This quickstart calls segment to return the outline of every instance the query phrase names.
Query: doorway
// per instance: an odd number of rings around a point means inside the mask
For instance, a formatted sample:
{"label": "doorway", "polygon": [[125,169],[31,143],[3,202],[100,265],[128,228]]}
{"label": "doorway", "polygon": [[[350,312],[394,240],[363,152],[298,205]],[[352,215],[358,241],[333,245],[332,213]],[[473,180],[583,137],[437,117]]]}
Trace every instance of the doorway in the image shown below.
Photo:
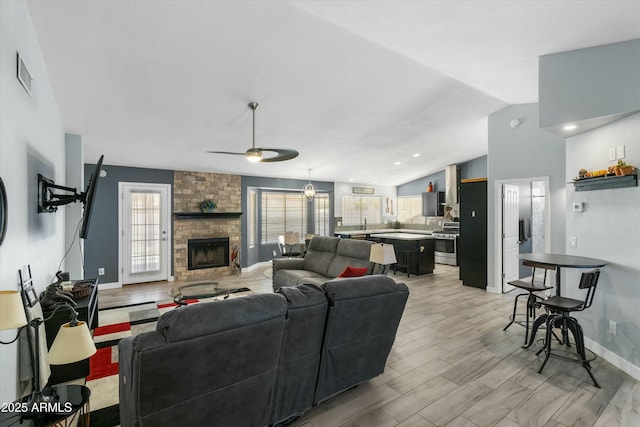
{"label": "doorway", "polygon": [[549,194],[549,177],[537,177],[496,181],[496,189],[499,194],[498,199],[500,206],[496,206],[500,225],[497,238],[498,252],[501,256],[496,257],[496,271],[501,279],[501,287],[502,293],[508,292],[514,288],[507,283],[515,279],[520,279],[531,274],[529,269],[522,266],[518,257],[519,253],[543,253],[548,252],[550,247],[549,238],[550,213]]}
{"label": "doorway", "polygon": [[120,280],[123,285],[130,284],[164,280],[169,280],[170,252],[170,184],[127,183],[122,181],[119,185],[119,218],[120,240],[119,244],[121,257],[120,261],[121,269]]}

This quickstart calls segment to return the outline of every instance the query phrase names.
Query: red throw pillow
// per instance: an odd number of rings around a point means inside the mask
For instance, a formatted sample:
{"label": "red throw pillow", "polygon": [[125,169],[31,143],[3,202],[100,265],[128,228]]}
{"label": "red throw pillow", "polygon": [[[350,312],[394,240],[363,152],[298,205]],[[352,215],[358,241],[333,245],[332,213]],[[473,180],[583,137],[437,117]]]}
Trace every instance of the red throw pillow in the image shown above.
{"label": "red throw pillow", "polygon": [[358,277],[366,275],[368,271],[368,267],[353,267],[347,266],[340,274],[338,277]]}

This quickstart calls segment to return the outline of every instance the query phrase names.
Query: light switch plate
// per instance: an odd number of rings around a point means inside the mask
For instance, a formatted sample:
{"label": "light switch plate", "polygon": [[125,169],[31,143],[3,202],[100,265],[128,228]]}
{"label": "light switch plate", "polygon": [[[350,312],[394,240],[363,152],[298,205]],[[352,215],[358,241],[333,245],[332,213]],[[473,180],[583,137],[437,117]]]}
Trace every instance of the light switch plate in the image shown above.
{"label": "light switch plate", "polygon": [[617,159],[624,159],[625,157],[625,145],[619,145],[617,146],[616,147],[616,155]]}
{"label": "light switch plate", "polygon": [[577,248],[577,237],[575,236],[569,236],[569,246],[572,248]]}
{"label": "light switch plate", "polygon": [[617,160],[616,155],[616,149],[615,147],[611,147],[610,149],[609,147],[609,161],[615,161]]}

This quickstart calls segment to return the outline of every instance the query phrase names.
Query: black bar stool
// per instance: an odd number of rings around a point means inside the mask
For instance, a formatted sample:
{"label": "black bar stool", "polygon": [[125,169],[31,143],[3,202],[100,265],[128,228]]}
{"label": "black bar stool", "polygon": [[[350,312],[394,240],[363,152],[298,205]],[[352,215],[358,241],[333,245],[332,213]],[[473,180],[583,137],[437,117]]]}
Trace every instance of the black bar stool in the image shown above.
{"label": "black bar stool", "polygon": [[414,253],[413,251],[409,250],[396,249],[396,264],[394,264],[394,275],[395,275],[397,268],[405,268],[407,273],[407,277],[410,277],[410,270],[412,265],[412,261]]}
{"label": "black bar stool", "polygon": [[[507,283],[526,292],[517,295],[514,302],[513,314],[510,317],[510,322],[502,329],[506,331],[514,322],[525,327],[525,335],[523,347],[528,347],[529,321],[536,319],[536,307],[541,299],[535,292],[544,292],[545,290],[552,289],[554,285],[547,285],[547,272],[551,270],[555,270],[557,266],[527,261],[523,261],[524,266],[532,267],[532,273],[531,280],[514,280]],[[523,296],[527,296],[527,305],[524,324],[520,321],[516,321],[516,315],[518,299]],[[539,278],[540,274],[536,275],[536,270],[544,270],[542,281]]]}
{"label": "black bar stool", "polygon": [[[563,357],[565,359],[578,362],[586,369],[594,384],[597,388],[601,388],[591,371],[590,362],[586,357],[582,327],[576,319],[570,316],[570,312],[582,311],[590,307],[592,303],[600,273],[600,270],[595,270],[590,272],[582,273],[579,285],[579,289],[586,289],[585,300],[580,300],[559,296],[554,296],[546,300],[539,301],[549,312],[546,321],[546,329],[545,346],[536,353],[538,355],[545,350],[546,356],[538,372],[541,373],[552,353],[551,342],[552,344],[552,329],[555,327],[561,327],[563,332],[563,337],[567,337],[566,330],[571,331],[575,341],[576,352],[579,359],[574,359]],[[565,345],[570,346],[569,342],[565,342]]]}

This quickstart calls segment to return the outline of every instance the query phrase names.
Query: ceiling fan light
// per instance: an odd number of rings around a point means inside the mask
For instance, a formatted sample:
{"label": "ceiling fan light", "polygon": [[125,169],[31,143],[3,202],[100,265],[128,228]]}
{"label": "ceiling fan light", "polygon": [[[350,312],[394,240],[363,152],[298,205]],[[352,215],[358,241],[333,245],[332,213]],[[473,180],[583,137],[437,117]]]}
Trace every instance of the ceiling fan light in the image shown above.
{"label": "ceiling fan light", "polygon": [[253,163],[261,162],[262,158],[262,152],[261,150],[252,148],[253,149],[248,149],[246,152],[246,156],[247,160]]}

